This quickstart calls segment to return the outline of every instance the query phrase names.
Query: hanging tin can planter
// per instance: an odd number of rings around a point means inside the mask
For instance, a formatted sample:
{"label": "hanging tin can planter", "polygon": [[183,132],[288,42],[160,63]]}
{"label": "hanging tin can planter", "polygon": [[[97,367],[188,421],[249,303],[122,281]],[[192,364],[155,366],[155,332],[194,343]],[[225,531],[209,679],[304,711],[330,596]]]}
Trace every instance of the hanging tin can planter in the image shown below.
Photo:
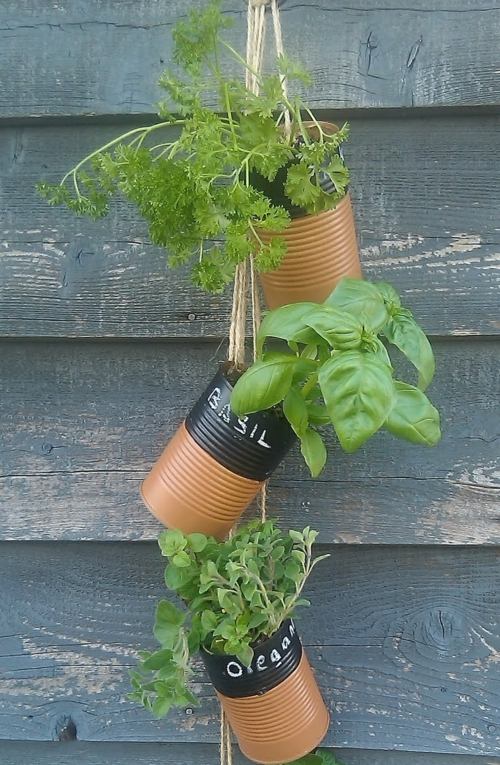
{"label": "hanging tin can planter", "polygon": [[[278,233],[259,230],[259,237],[265,245],[275,238],[285,240],[287,247],[286,254],[280,266],[274,271],[260,274],[266,305],[272,309],[291,303],[308,301],[320,303],[324,301],[343,277],[362,278],[352,204],[349,192],[340,200],[334,208],[317,214],[307,214],[299,207],[292,205],[284,191],[287,169],[283,168],[272,182],[254,176],[253,181],[275,205],[283,206],[290,213],[291,223],[284,231]],[[327,173],[319,173],[318,183],[326,193],[335,193],[335,187]],[[331,135],[338,131],[338,126],[327,122],[318,122],[325,133]],[[314,122],[305,122],[304,126],[313,139],[319,134]]]}
{"label": "hanging tin can planter", "polygon": [[141,495],[148,508],[167,527],[180,529],[185,533],[198,532],[221,539],[227,535],[234,524],[297,439],[280,409],[271,409],[240,418],[233,413],[229,404],[233,386],[226,364],[217,373],[146,477],[141,488]]}
{"label": "hanging tin can planter", "polygon": [[243,754],[251,760],[260,763],[287,763],[302,757],[317,747],[327,732],[329,721],[329,715],[299,637],[292,620],[286,620],[273,636],[254,645],[254,657],[250,666],[246,669],[235,656],[217,655],[202,651],[202,656],[208,673]]}

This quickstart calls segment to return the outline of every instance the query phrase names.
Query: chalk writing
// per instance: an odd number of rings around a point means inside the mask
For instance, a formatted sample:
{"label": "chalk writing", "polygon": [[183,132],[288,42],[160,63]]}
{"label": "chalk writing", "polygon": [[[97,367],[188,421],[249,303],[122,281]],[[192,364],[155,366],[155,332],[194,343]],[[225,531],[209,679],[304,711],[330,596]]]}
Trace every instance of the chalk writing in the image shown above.
{"label": "chalk writing", "polygon": [[253,424],[248,416],[238,418],[232,413],[229,402],[224,403],[223,393],[220,387],[215,387],[209,394],[207,398],[207,402],[209,406],[216,414],[220,418],[227,424],[231,426],[236,432],[254,441],[263,448],[268,449],[273,448],[266,440],[267,429],[262,427],[259,423]]}
{"label": "chalk writing", "polygon": [[288,625],[288,631],[289,635],[284,635],[280,643],[281,651],[277,648],[273,647],[268,654],[261,652],[255,654],[252,663],[249,667],[245,667],[237,661],[232,659],[226,664],[226,673],[232,678],[239,678],[245,675],[249,675],[264,671],[274,666],[279,667],[290,652],[291,639],[295,634],[295,628],[292,622]]}

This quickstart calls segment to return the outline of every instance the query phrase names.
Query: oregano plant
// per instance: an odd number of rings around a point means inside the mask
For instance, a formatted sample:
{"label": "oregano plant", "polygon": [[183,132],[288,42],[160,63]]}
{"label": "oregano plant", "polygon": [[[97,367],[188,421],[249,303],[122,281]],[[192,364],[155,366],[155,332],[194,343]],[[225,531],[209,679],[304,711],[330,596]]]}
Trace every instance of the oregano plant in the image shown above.
{"label": "oregano plant", "polygon": [[334,754],[324,749],[320,749],[315,752],[309,754],[289,764],[290,765],[343,765],[334,755]]}
{"label": "oregano plant", "polygon": [[280,531],[272,521],[253,521],[237,530],[232,537],[222,542],[198,533],[184,534],[177,530],[167,530],[160,535],[159,544],[162,553],[169,561],[165,571],[165,585],[184,601],[184,609],[167,600],[160,601],[157,607],[154,634],[160,646],[156,651],[142,652],[139,666],[131,675],[133,690],[131,696],[159,717],[165,715],[172,707],[194,704],[196,700],[189,687],[192,673],[192,657],[202,648],[212,653],[236,656],[244,666],[250,666],[255,646],[262,639],[272,636],[299,607],[310,605],[303,595],[304,585],[317,563],[328,555],[314,557],[312,549],[317,533],[308,527],[301,531],[291,530],[287,533]]}
{"label": "oregano plant", "polygon": [[[396,291],[390,284],[344,278],[323,304],[299,303],[284,306],[268,313],[263,320],[257,338],[258,358],[236,383],[230,405],[238,417],[279,405],[300,440],[302,454],[313,476],[317,476],[324,467],[327,455],[323,437],[317,427],[332,424],[342,448],[347,452],[354,452],[381,428],[412,443],[434,446],[441,437],[439,413],[423,392],[433,378],[435,367],[434,357],[429,341],[409,310],[404,308]],[[416,368],[418,377],[416,386],[395,378],[393,366],[386,343],[399,349]],[[268,348],[269,339],[284,339],[288,347],[283,350]]]}
{"label": "oregano plant", "polygon": [[[287,96],[283,88],[282,76],[308,84],[309,75],[284,55],[277,57],[275,74],[256,75],[260,90],[258,97],[243,85],[246,62],[223,36],[232,21],[221,13],[219,1],[214,0],[203,10],[193,10],[173,30],[175,70],[164,71],[158,83],[167,96],[159,105],[159,121],[130,130],[91,152],[66,173],[59,183],[40,183],[37,190],[53,205],[63,204],[76,213],[97,218],[108,214],[110,198],[120,194],[133,203],[148,225],[151,242],[168,249],[170,266],[189,264],[194,283],[209,292],[219,292],[232,280],[236,266],[253,253],[257,269],[265,272],[279,267],[287,245],[277,236],[265,244],[259,236],[260,231],[280,232],[289,224],[289,212],[269,199],[254,180],[259,177],[273,182],[279,170],[285,169],[284,195],[293,204],[311,213],[333,208],[346,193],[349,175],[339,148],[348,135],[347,123],[335,133],[327,134],[299,96]],[[285,110],[291,115],[291,131],[283,130]],[[325,176],[331,181],[328,192],[323,189],[319,179]],[[305,116],[314,124],[314,139],[304,122]],[[215,93],[216,104],[208,106]]]}

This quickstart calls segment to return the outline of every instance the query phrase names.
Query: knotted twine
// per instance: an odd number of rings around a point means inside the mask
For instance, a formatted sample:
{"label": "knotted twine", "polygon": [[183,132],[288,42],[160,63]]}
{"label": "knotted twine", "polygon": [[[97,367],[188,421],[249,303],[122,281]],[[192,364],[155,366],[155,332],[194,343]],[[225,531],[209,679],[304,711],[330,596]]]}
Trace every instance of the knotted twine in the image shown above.
{"label": "knotted twine", "polygon": [[[258,288],[254,258],[250,258],[237,265],[235,273],[229,339],[228,358],[237,370],[243,370],[245,363],[245,343],[248,290],[250,286],[253,347],[253,360],[257,358],[257,335],[261,318]],[[267,6],[271,7],[275,48],[278,57],[284,54],[278,0],[249,0],[247,10],[247,29],[246,60],[247,66],[245,80],[246,87],[257,96],[259,92],[259,77],[262,67],[266,27],[265,19]],[[231,730],[225,713],[221,705],[220,732],[220,765],[232,765],[232,753]],[[262,522],[266,520],[266,483],[262,484],[259,504]],[[290,113],[284,110],[284,127],[286,136],[290,134]],[[287,84],[285,75],[280,75],[283,94],[287,96]]]}

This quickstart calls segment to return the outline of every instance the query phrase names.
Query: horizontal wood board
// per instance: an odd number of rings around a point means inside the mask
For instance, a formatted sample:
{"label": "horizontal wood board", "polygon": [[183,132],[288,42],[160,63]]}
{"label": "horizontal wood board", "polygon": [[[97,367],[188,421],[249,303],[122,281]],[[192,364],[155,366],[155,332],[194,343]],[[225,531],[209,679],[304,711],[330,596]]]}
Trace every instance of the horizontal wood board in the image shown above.
{"label": "horizontal wood board", "polygon": [[[142,0],[61,0],[57,3],[5,0],[0,8],[0,77],[0,337],[16,340],[0,342],[0,541],[0,558],[0,765],[70,765],[132,765],[218,763],[218,706],[199,666],[195,678],[203,704],[156,723],[127,700],[127,672],[140,648],[153,645],[150,635],[155,602],[161,593],[162,563],[153,540],[160,528],[138,500],[138,484],[223,355],[230,297],[205,296],[186,283],[185,274],[165,270],[165,254],[148,244],[146,228],[128,204],[117,203],[106,221],[92,222],[46,206],[33,190],[37,179],[56,179],[87,151],[150,115],[159,93],[154,81],[171,58],[171,26],[186,12],[187,2],[153,3]],[[486,337],[500,334],[500,232],[498,47],[500,8],[488,0],[362,0],[344,3],[280,1],[285,43],[315,75],[308,101],[326,118],[352,117],[352,137],[347,150],[365,276],[392,281],[435,341],[439,373],[429,393],[443,414],[443,443],[435,450],[419,449],[381,435],[351,458],[334,447],[324,476],[312,482],[295,449],[275,475],[270,486],[270,507],[284,527],[312,524],[332,555],[311,581],[312,610],[298,623],[334,717],[327,742],[345,765],[473,765],[500,765],[499,580],[500,506],[500,344]],[[224,5],[237,24],[230,37],[238,48],[243,44],[245,1],[229,0]],[[50,342],[25,342],[24,337],[54,339]],[[248,763],[236,752],[236,765]]]}
{"label": "horizontal wood board", "polygon": [[[57,342],[43,343],[27,342],[1,344],[2,372],[0,379],[0,507],[2,512],[1,539],[152,539],[161,527],[144,508],[139,497],[139,483],[217,369],[217,359],[224,359],[224,349],[214,344]],[[355,455],[345,455],[329,437],[330,460],[320,479],[311,480],[296,447],[270,481],[270,510],[289,526],[310,524],[320,530],[324,542],[399,544],[500,544],[500,423],[497,411],[500,391],[500,342],[480,339],[436,341],[437,375],[428,393],[442,412],[443,441],[435,448],[417,447],[380,433]]]}
{"label": "horizontal wood board", "polygon": [[[221,337],[227,332],[230,296],[208,296],[192,287],[184,272],[167,269],[165,252],[149,245],[145,225],[126,202],[115,203],[108,218],[97,222],[79,218],[61,208],[50,208],[34,191],[37,180],[57,180],[82,156],[128,126],[67,125],[55,127],[0,128],[0,179],[0,208],[4,211],[0,225],[0,334],[5,336],[170,337]],[[368,278],[391,280],[428,332],[439,335],[496,334],[500,333],[500,186],[498,176],[500,116],[460,117],[394,119],[354,118],[347,156],[352,172],[352,186],[363,267]]]}
{"label": "horizontal wood board", "polygon": [[[375,0],[338,3],[304,3],[287,0],[280,3],[285,47],[291,55],[296,55],[312,73],[315,82],[307,96],[313,107],[406,107],[498,104],[500,98],[497,47],[500,24],[500,8],[490,0],[401,0],[396,4]],[[0,118],[54,115],[123,114],[150,112],[161,94],[155,82],[172,55],[171,34],[173,24],[199,2],[153,3],[143,0],[63,0],[57,3],[34,3],[29,0],[4,0],[0,9],[0,50],[10,72],[0,91]],[[238,49],[244,50],[245,3],[232,0],[224,6],[236,25],[228,37]]]}
{"label": "horizontal wood board", "polygon": [[[498,670],[500,650],[500,551],[493,548],[340,548],[330,548],[331,558],[317,569],[307,591],[313,605],[297,623],[334,718],[325,744],[345,747],[494,755],[499,751],[500,680]],[[201,706],[177,711],[163,721],[155,721],[126,698],[128,686],[127,671],[135,662],[136,650],[152,646],[151,629],[155,604],[162,595],[162,560],[154,543],[135,544],[5,543],[0,546],[1,601],[0,618],[2,681],[0,688],[0,738],[53,741],[70,718],[79,740],[216,743],[219,731],[217,702],[197,662],[194,681]]]}
{"label": "horizontal wood board", "polygon": [[[2,742],[2,765],[26,765],[29,761],[38,765],[74,765],[75,761],[82,765],[156,765],[220,765],[219,747],[214,744],[139,744],[135,743],[67,742],[61,743],[31,742]],[[433,755],[416,753],[345,749],[329,750],[336,758],[338,765],[500,765],[500,759],[488,757],[462,755]],[[234,746],[233,759],[235,765],[248,765],[249,761]]]}

